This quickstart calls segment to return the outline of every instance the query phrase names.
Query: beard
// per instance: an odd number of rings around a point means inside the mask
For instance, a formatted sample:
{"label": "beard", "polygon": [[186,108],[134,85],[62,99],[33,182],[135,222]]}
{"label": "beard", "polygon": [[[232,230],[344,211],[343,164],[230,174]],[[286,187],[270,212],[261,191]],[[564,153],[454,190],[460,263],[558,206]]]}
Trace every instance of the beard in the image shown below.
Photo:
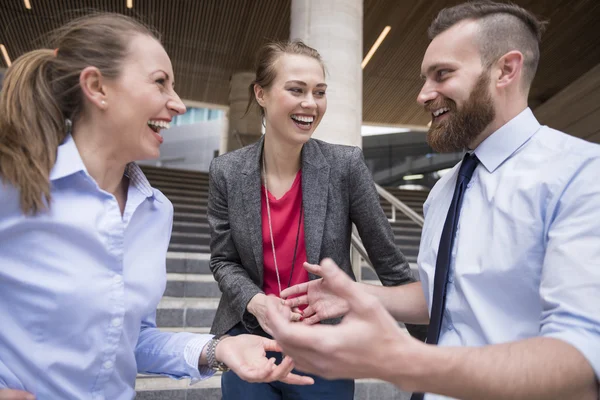
{"label": "beard", "polygon": [[449,114],[444,120],[432,123],[427,135],[427,141],[430,147],[437,152],[444,153],[461,151],[468,148],[469,144],[473,142],[495,118],[495,112],[489,88],[490,79],[485,70],[478,79],[467,100],[459,111],[454,101],[443,97],[425,107],[428,112],[445,107],[450,109]]}

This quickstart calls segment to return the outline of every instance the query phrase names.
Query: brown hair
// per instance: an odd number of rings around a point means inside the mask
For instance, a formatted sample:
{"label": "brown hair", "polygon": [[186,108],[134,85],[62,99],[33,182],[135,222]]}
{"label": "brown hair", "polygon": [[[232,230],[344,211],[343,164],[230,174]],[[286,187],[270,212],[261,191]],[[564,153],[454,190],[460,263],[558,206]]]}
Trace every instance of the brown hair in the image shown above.
{"label": "brown hair", "polygon": [[301,55],[313,58],[321,64],[325,75],[325,67],[321,56],[318,51],[299,40],[285,41],[273,42],[263,45],[258,51],[256,63],[256,78],[249,86],[249,92],[250,96],[246,111],[246,114],[254,103],[259,107],[263,118],[265,114],[263,108],[257,103],[254,92],[254,85],[257,84],[264,89],[268,89],[276,78],[276,70],[275,65],[280,56],[287,54]]}
{"label": "brown hair", "polygon": [[54,32],[52,45],[56,50],[41,49],[28,52],[17,59],[6,73],[0,98],[0,177],[18,189],[20,194],[20,205],[23,213],[34,215],[50,206],[51,197],[49,174],[56,161],[57,149],[67,135],[66,118],[76,123],[83,106],[83,96],[79,82],[81,70],[89,66],[96,66],[105,78],[112,79],[119,77],[122,62],[127,55],[131,34],[137,33],[156,37],[151,30],[140,23],[123,15],[111,13],[99,13],[94,15],[77,18]]}
{"label": "brown hair", "polygon": [[465,20],[477,20],[479,27],[479,35],[478,39],[480,47],[482,62],[485,68],[489,68],[492,64],[509,51],[516,50],[520,51],[524,56],[523,85],[528,90],[535,75],[540,58],[539,45],[548,21],[542,21],[530,12],[521,7],[511,3],[501,3],[488,0],[479,0],[465,3],[440,11],[428,30],[429,37],[432,41],[436,36],[458,23]]}

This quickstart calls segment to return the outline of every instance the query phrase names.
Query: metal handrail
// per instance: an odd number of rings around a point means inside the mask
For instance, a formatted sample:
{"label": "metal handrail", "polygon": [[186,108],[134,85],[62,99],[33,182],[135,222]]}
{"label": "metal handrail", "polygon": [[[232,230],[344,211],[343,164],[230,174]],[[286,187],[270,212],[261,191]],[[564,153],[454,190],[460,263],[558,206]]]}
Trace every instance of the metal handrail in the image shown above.
{"label": "metal handrail", "polygon": [[359,254],[367,263],[369,266],[373,267],[373,265],[360,238],[357,233],[353,231],[351,237],[351,243],[353,247]]}
{"label": "metal handrail", "polygon": [[395,221],[395,215],[396,209],[400,211],[410,219],[417,224],[422,227],[424,224],[424,219],[418,214],[408,206],[382,187],[377,184],[375,184],[376,189],[379,195],[387,201],[392,205],[392,221]]}
{"label": "metal handrail", "polygon": [[244,144],[240,134],[237,130],[233,130],[233,133],[237,140],[240,147],[240,148],[244,147]]}

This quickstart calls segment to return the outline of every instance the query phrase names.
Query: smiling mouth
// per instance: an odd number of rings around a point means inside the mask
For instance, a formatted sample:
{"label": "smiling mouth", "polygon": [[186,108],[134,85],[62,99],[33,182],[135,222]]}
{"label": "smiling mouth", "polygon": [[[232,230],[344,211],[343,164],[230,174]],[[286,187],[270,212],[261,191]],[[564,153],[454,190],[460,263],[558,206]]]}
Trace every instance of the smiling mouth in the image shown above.
{"label": "smiling mouth", "polygon": [[169,129],[170,127],[170,123],[165,121],[152,120],[148,120],[147,124],[155,133],[159,133],[161,129]]}
{"label": "smiling mouth", "polygon": [[291,118],[296,125],[303,129],[310,129],[316,118],[314,117],[316,116],[297,115],[295,114],[291,116]]}

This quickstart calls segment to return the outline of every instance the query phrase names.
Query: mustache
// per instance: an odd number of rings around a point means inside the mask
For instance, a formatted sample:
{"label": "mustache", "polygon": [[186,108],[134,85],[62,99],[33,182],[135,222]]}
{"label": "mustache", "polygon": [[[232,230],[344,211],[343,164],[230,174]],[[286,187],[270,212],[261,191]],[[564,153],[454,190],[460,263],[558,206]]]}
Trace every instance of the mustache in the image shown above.
{"label": "mustache", "polygon": [[426,112],[430,113],[441,108],[448,108],[452,111],[456,111],[456,104],[453,100],[447,99],[438,99],[424,105],[424,108]]}

